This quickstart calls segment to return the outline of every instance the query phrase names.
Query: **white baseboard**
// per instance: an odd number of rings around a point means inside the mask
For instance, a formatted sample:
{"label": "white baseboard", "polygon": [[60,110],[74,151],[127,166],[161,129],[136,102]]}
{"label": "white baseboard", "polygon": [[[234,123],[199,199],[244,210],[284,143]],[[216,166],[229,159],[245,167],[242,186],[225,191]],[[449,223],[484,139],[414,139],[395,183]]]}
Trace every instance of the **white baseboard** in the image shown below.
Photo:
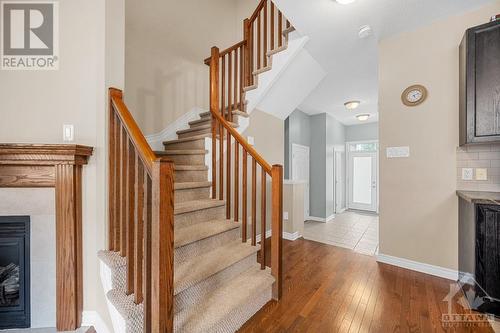
{"label": "white baseboard", "polygon": [[110,333],[110,332],[107,326],[99,314],[95,311],[83,311],[82,316],[82,326],[94,327],[95,331],[99,333]]}
{"label": "white baseboard", "polygon": [[445,278],[450,280],[457,281],[458,279],[458,271],[442,267],[414,261],[402,258],[395,257],[383,254],[377,254],[377,261],[383,263],[391,265],[400,267],[411,270],[424,273],[435,276]]}
{"label": "white baseboard", "polygon": [[194,107],[188,112],[183,115],[170,124],[164,129],[158,133],[146,136],[146,139],[150,145],[153,150],[164,150],[163,143],[164,141],[173,140],[177,139],[177,131],[184,129],[188,129],[189,127],[188,122],[199,119],[199,114],[208,111],[198,107]]}
{"label": "white baseboard", "polygon": [[283,239],[290,240],[290,241],[294,241],[300,238],[301,236],[298,231],[297,231],[293,233],[283,232]]}
{"label": "white baseboard", "polygon": [[309,216],[308,215],[307,220],[312,221],[326,223],[330,222],[335,218],[335,214],[333,214],[326,218],[317,217],[313,216]]}
{"label": "white baseboard", "polygon": [[[267,230],[266,233],[266,239],[271,237],[272,233],[272,231],[271,230]],[[259,235],[256,235],[256,242],[260,242],[261,238],[261,234],[257,234]]]}

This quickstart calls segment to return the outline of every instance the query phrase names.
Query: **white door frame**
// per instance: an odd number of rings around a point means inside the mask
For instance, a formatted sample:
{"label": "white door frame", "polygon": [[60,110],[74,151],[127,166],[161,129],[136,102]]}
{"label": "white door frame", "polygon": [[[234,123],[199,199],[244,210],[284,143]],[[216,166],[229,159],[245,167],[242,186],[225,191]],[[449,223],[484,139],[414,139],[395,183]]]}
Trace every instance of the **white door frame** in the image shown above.
{"label": "white door frame", "polygon": [[295,148],[298,148],[307,150],[308,158],[308,168],[307,166],[308,174],[308,179],[302,181],[306,181],[305,185],[306,187],[304,193],[304,220],[308,219],[310,215],[310,147],[303,145],[292,143],[291,156],[292,163],[291,164],[291,168],[290,172],[291,176],[290,178],[293,180],[298,180],[294,178],[294,161],[293,156]]}
{"label": "white door frame", "polygon": [[[338,189],[339,177],[339,171],[342,178],[342,170],[337,170],[338,160],[338,154],[344,154],[344,160],[346,161],[346,156],[345,145],[340,147],[333,147],[334,165],[334,185],[333,183],[334,189],[334,209],[336,214],[339,214],[345,211],[347,207],[347,200],[344,206],[339,208],[339,205],[337,204],[338,198],[338,190],[342,190],[342,194],[346,199],[346,184],[345,175],[342,180],[344,185],[342,189]],[[343,166],[345,170],[345,161]],[[342,161],[339,162],[342,164]]]}
{"label": "white door frame", "polygon": [[[351,159],[353,154],[363,154],[363,152],[350,152],[350,144],[371,143],[375,143],[379,144],[379,140],[365,140],[361,141],[354,141],[346,142],[345,146],[346,152],[346,205],[348,209],[354,209],[361,210],[358,208],[351,206],[351,189],[352,185],[351,174]],[[368,209],[367,211],[379,212],[379,152],[380,148],[378,144],[378,148],[376,152],[365,152],[365,154],[373,154],[375,162],[375,173],[375,187],[376,185],[375,201],[372,209]]]}

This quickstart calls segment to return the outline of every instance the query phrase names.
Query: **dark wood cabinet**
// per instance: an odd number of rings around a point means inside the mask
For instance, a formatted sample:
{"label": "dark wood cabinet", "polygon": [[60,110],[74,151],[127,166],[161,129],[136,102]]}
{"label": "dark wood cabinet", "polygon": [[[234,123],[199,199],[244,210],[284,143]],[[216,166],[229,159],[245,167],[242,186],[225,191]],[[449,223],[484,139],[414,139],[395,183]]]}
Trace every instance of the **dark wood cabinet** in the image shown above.
{"label": "dark wood cabinet", "polygon": [[500,21],[496,21],[476,27],[467,30],[460,46],[460,145],[475,143],[500,142]]}

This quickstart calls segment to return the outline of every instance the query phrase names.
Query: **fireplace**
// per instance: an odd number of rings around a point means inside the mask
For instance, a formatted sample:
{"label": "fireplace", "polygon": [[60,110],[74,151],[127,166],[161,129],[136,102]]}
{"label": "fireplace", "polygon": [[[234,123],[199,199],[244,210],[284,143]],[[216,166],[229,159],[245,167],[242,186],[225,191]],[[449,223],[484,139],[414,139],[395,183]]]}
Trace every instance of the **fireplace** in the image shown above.
{"label": "fireplace", "polygon": [[30,216],[8,216],[6,217],[0,217],[0,329],[23,328],[30,328]]}

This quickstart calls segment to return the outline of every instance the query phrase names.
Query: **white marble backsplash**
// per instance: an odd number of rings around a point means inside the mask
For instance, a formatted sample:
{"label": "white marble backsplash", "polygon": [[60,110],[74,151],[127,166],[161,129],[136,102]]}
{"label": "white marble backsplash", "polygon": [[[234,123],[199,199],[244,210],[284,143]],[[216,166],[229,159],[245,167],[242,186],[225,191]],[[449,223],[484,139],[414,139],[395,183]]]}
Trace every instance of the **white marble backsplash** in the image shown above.
{"label": "white marble backsplash", "polygon": [[[469,145],[457,148],[457,190],[478,191],[489,191],[500,192],[500,144],[494,143],[496,144],[487,144]],[[484,181],[475,180],[469,181],[462,180],[462,168],[474,168],[474,180],[476,175],[476,168],[482,168],[487,169],[488,180]]]}

